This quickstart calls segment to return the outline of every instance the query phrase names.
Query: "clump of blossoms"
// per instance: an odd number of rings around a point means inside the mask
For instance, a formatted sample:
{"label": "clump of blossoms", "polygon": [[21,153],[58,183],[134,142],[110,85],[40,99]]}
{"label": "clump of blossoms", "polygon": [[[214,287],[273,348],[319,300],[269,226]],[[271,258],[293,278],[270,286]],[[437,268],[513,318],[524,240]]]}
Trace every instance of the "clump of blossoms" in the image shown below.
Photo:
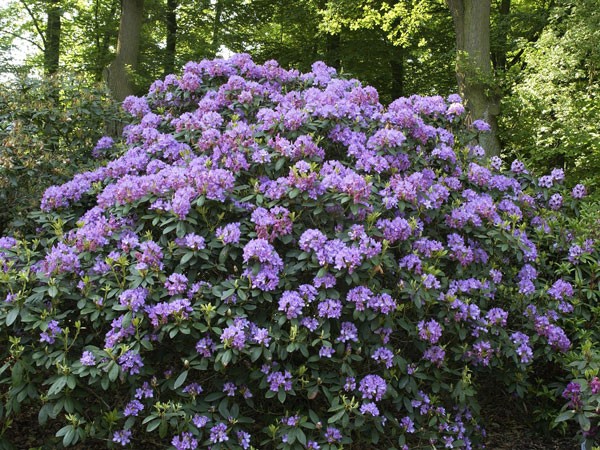
{"label": "clump of blossoms", "polygon": [[563,218],[575,214],[585,188],[564,189],[562,171],[537,180],[519,161],[504,165],[497,157],[488,164],[472,138],[490,127],[479,121],[467,127],[460,96],[400,98],[384,108],[374,88],[340,76],[321,62],[308,73],[282,69],[274,60],[260,65],[243,55],[186,64],[182,75],[155,81],[146,97],[128,97],[123,107],[133,116],[118,147],[125,152],[98,169],[76,175],[69,183],[48,189],[41,202],[40,231],[34,241],[0,238],[0,329],[2,368],[3,415],[14,416],[23,402],[39,408],[40,422],[66,423],[57,433],[66,446],[83,439],[102,439],[116,446],[188,449],[311,448],[476,448],[484,443],[483,421],[478,416],[479,380],[493,378],[519,393],[535,364],[559,360],[572,346],[568,317],[578,308],[580,285],[573,273],[597,253],[596,243],[563,232]]}

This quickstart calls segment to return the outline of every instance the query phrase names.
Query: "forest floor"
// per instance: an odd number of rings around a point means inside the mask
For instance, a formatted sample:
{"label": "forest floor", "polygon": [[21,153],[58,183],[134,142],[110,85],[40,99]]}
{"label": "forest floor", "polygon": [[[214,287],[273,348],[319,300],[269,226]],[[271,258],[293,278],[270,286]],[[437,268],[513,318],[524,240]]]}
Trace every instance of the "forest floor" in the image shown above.
{"label": "forest floor", "polygon": [[[486,400],[482,405],[481,415],[485,418],[487,435],[485,445],[488,450],[579,450],[580,446],[573,437],[575,430],[569,430],[569,436],[560,435],[557,431],[540,431],[534,427],[530,409],[522,401],[512,402],[503,395],[485,395]],[[59,439],[54,437],[54,433],[64,425],[56,421],[42,428],[37,423],[37,411],[31,408],[19,414],[19,419],[12,423],[5,436],[15,447],[3,445],[0,440],[0,450],[54,450],[61,448]],[[107,448],[107,442],[96,440],[78,444],[68,448],[74,450],[103,450]],[[149,443],[134,445],[135,450],[160,450],[168,447]]]}

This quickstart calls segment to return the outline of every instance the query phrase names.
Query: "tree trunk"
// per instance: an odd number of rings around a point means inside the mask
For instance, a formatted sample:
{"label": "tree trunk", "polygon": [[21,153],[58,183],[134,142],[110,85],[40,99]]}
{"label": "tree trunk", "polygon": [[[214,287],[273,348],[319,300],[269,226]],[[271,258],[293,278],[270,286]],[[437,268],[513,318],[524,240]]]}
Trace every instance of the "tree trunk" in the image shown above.
{"label": "tree trunk", "polygon": [[52,75],[58,72],[60,52],[61,28],[61,15],[62,11],[60,5],[60,0],[47,0],[47,23],[45,36],[44,59],[44,71],[46,75]]}
{"label": "tree trunk", "polygon": [[330,66],[334,68],[339,71],[341,67],[340,48],[341,38],[339,33],[331,34],[327,33],[325,39],[325,62]]}
{"label": "tree trunk", "polygon": [[216,0],[215,9],[215,15],[213,23],[211,49],[213,57],[217,57],[216,56],[220,47],[221,16],[223,9],[223,5],[222,0]]}
{"label": "tree trunk", "polygon": [[485,120],[491,127],[491,132],[483,133],[480,140],[487,156],[500,155],[500,145],[497,135],[498,128],[497,117],[499,113],[498,100],[491,92],[494,85],[494,80],[491,63],[490,48],[490,18],[491,0],[446,0],[453,18],[456,36],[457,56],[456,73],[460,93],[463,97],[466,107],[469,112],[471,120]]}
{"label": "tree trunk", "polygon": [[177,20],[176,9],[178,5],[178,0],[167,0],[166,21],[166,30],[167,28],[166,43],[164,65],[164,71],[165,75],[174,73],[175,69],[175,63],[177,39]]}
{"label": "tree trunk", "polygon": [[116,100],[121,101],[134,93],[134,88],[132,78],[132,73],[134,73],[137,67],[143,15],[143,6],[144,0],[122,0],[121,14],[116,57],[107,69],[106,74],[108,86]]}
{"label": "tree trunk", "polygon": [[390,61],[390,67],[392,79],[391,90],[390,92],[392,101],[404,95],[404,78],[405,74],[404,59],[404,48],[400,47],[394,46],[392,50],[393,56]]}

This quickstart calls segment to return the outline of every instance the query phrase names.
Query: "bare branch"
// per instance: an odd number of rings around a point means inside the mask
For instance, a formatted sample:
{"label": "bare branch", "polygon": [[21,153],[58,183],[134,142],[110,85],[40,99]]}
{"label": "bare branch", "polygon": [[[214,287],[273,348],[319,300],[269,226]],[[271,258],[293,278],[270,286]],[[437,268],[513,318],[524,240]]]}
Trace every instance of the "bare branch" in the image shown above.
{"label": "bare branch", "polygon": [[19,0],[22,5],[24,6],[32,20],[35,28],[40,36],[42,40],[44,48],[45,46],[46,48],[46,41],[44,32],[42,30],[39,25],[37,18],[33,13],[27,4],[26,0]]}
{"label": "bare branch", "polygon": [[1,33],[12,36],[18,39],[22,40],[31,44],[35,46],[42,51],[44,51],[44,48],[38,43],[33,40],[26,38],[19,34],[8,31],[4,29],[0,29],[0,33]]}

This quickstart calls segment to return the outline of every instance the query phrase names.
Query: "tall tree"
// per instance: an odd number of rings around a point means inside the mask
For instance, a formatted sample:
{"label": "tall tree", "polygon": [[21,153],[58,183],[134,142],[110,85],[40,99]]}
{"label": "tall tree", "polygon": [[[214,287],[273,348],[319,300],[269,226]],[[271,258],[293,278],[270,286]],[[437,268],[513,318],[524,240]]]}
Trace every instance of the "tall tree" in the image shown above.
{"label": "tall tree", "polygon": [[44,71],[46,75],[52,75],[58,72],[60,56],[61,28],[61,16],[62,12],[60,0],[47,0],[47,17],[44,44]]}
{"label": "tall tree", "polygon": [[491,132],[483,134],[481,142],[488,156],[500,155],[500,143],[498,137],[498,127],[497,116],[499,112],[499,99],[493,94],[494,76],[492,69],[490,50],[490,24],[491,0],[447,0],[454,24],[456,39],[457,56],[456,73],[459,89],[464,99],[472,120],[484,119],[491,127]]}
{"label": "tall tree", "polygon": [[167,0],[166,6],[167,6],[165,15],[166,25],[166,42],[164,64],[164,69],[165,75],[175,72],[175,66],[177,43],[177,34],[178,30],[177,15],[178,0]]}
{"label": "tall tree", "polygon": [[140,41],[143,18],[144,6],[144,0],[122,0],[117,49],[115,58],[106,71],[106,77],[108,85],[115,99],[120,101],[135,92],[132,77],[138,65]]}

